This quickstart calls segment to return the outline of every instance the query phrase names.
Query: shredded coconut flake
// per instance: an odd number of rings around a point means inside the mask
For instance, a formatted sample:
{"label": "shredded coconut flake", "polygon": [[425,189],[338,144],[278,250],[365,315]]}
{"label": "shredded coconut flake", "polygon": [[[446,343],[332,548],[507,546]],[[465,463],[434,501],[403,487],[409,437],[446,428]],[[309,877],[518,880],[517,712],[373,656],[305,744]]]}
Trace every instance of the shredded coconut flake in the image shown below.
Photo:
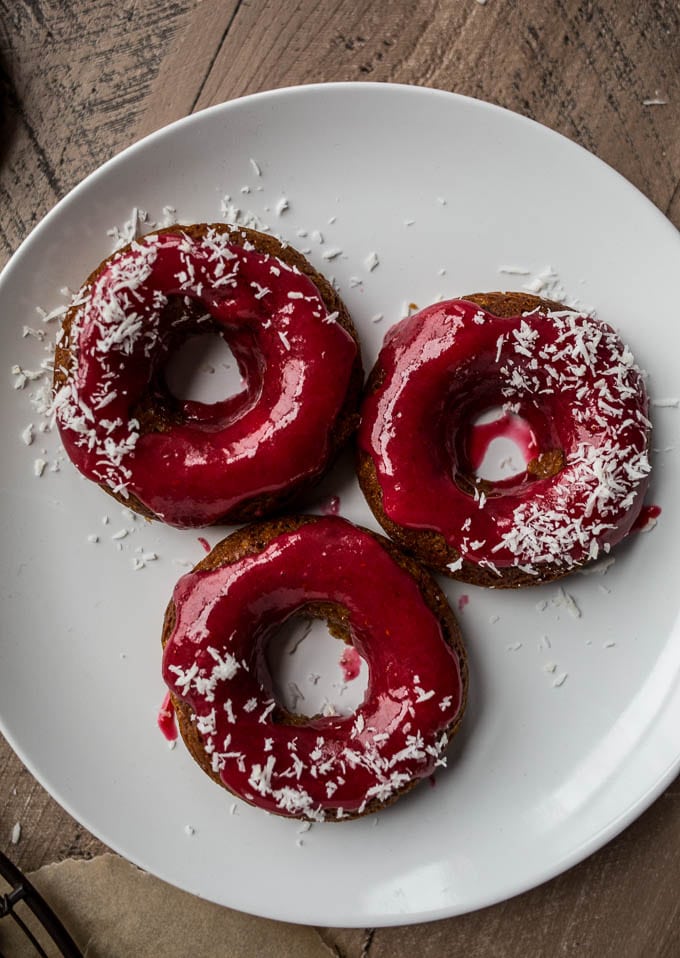
{"label": "shredded coconut flake", "polygon": [[563,587],[559,588],[558,598],[554,600],[555,604],[562,605],[566,608],[570,615],[575,618],[580,618],[582,613],[573,596],[566,592]]}
{"label": "shredded coconut flake", "polygon": [[498,271],[501,273],[513,275],[530,275],[531,271],[530,269],[521,266],[503,265],[505,266],[500,266]]}

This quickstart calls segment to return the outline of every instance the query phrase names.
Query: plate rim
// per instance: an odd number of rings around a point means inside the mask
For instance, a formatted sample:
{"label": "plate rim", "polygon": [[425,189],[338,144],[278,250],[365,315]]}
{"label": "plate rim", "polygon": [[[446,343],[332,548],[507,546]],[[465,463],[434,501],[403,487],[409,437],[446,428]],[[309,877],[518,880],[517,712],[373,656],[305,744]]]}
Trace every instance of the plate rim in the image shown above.
{"label": "plate rim", "polygon": [[[416,84],[369,81],[337,81],[292,85],[256,92],[224,101],[178,119],[148,134],[119,151],[93,170],[62,197],[31,230],[10,257],[0,273],[0,294],[16,263],[50,226],[64,206],[73,201],[96,180],[107,176],[109,170],[146,147],[148,143],[173,135],[175,131],[210,117],[226,114],[235,107],[293,96],[349,92],[358,93],[365,88],[389,96],[399,93],[415,96],[437,97],[465,103],[493,114],[500,112],[517,121],[538,128],[543,136],[555,138],[585,155],[623,183],[626,189],[643,201],[649,211],[657,213],[657,226],[663,223],[673,241],[680,243],[680,235],[669,219],[642,191],[606,162],[563,134],[533,119],[491,102],[449,91]],[[630,803],[609,823],[540,873],[521,883],[505,881],[506,889],[493,896],[481,896],[459,908],[455,906],[405,914],[393,912],[373,914],[372,925],[384,927],[434,921],[466,913],[504,901],[537,887],[569,869],[603,847],[649,808],[680,772],[680,746],[676,755],[652,784]],[[6,725],[0,706],[0,730],[15,753],[33,776],[65,811],[122,857],[147,870],[148,866],[127,851],[121,851],[84,817],[75,813],[70,803],[42,779],[31,757],[22,753]],[[286,908],[267,907],[262,909],[248,908],[249,913],[271,919],[303,924],[327,924],[339,927],[366,927],[366,920],[359,923],[337,913],[293,918]],[[678,697],[678,677],[655,716],[654,727],[659,725]],[[184,884],[184,890],[195,893]]]}
{"label": "plate rim", "polygon": [[501,105],[464,94],[424,85],[395,82],[345,80],[296,84],[259,91],[226,100],[181,117],[147,134],[115,153],[89,173],[58,200],[29,232],[9,258],[0,272],[0,288],[7,272],[18,255],[33,237],[49,225],[65,203],[87,187],[91,182],[107,173],[109,168],[141,149],[152,139],[160,139],[183,126],[189,126],[203,118],[230,109],[237,105],[293,95],[331,91],[345,92],[364,89],[375,91],[387,91],[386,96],[398,91],[417,96],[432,96],[472,104],[479,108],[511,117],[515,120],[539,129],[542,133],[565,143],[599,164],[618,179],[630,190],[634,191],[657,215],[659,221],[678,238],[678,231],[668,218],[639,187],[632,183],[616,169],[598,156],[567,136],[540,122]]}

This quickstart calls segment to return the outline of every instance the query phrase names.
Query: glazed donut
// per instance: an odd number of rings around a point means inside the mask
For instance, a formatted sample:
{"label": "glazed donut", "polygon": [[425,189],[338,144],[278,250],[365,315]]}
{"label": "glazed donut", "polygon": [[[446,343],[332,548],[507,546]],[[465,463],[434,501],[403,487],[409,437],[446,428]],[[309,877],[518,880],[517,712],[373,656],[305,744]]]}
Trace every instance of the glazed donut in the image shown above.
{"label": "glazed donut", "polygon": [[[437,571],[473,584],[496,587],[518,587],[557,578],[605,554],[627,535],[640,511],[648,481],[648,402],[643,377],[627,347],[609,326],[557,304],[520,293],[490,293],[435,304],[398,323],[388,333],[369,380],[358,437],[360,486],[379,522],[397,543]],[[495,483],[477,476],[470,452],[472,425],[483,412],[498,407],[526,424],[533,454],[523,473]]]}
{"label": "glazed donut", "polygon": [[[271,237],[245,228],[203,224],[159,230],[133,242],[104,261],[87,280],[66,315],[56,352],[54,382],[56,419],[66,451],[78,470],[126,505],[144,515],[180,527],[195,527],[223,521],[238,522],[273,512],[319,478],[356,426],[362,371],[357,336],[348,313],[330,284],[296,251]],[[246,386],[236,395],[216,403],[178,400],[167,388],[162,370],[170,354],[189,336],[210,331],[221,334],[235,355]]]}
{"label": "glazed donut", "polygon": [[[457,624],[445,598],[429,574],[387,540],[338,517],[307,516],[269,521],[245,527],[220,542],[196,568],[179,580],[166,613],[163,634],[163,675],[176,710],[179,730],[191,754],[211,779],[245,801],[278,815],[315,821],[353,818],[381,809],[446,762],[445,750],[461,721],[467,697],[467,661]],[[293,616],[325,618],[332,634],[352,644],[368,663],[369,678],[364,700],[351,716],[317,715],[307,717],[291,714],[275,700],[265,655],[267,642],[283,622]]]}

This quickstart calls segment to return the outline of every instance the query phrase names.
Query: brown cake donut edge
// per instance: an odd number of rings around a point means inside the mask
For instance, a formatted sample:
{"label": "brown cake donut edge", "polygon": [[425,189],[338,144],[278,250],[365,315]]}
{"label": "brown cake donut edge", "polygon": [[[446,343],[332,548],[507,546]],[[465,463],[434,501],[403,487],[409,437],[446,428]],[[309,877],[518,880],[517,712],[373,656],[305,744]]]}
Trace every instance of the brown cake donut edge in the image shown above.
{"label": "brown cake donut edge", "polygon": [[[457,656],[460,665],[461,685],[461,706],[455,720],[446,731],[448,745],[460,728],[466,709],[469,684],[469,671],[468,658],[459,625],[443,592],[429,572],[411,557],[405,554],[389,539],[364,527],[358,527],[377,541],[398,565],[416,581],[423,600],[440,623],[444,639]],[[283,534],[292,532],[305,525],[319,520],[319,516],[301,515],[261,521],[242,527],[215,545],[211,552],[194,567],[193,571],[210,571],[263,551],[271,541]],[[205,752],[202,738],[192,718],[192,708],[171,691],[170,696],[175,711],[179,731],[186,747],[193,759],[211,780],[231,794],[230,790],[211,766],[210,756]],[[312,618],[324,618],[328,623],[329,631],[343,641],[350,642],[349,615],[345,610],[338,611],[338,604],[315,602],[307,614]],[[383,803],[375,799],[369,803],[363,813],[343,816],[343,821],[365,816],[387,807],[418,784],[422,779],[414,779]],[[175,627],[176,613],[174,602],[171,598],[166,609],[160,643],[164,649]],[[291,713],[279,705],[273,713],[281,722],[288,724],[305,724],[306,718]]]}
{"label": "brown cake donut edge", "polygon": [[[448,568],[449,563],[456,563],[461,557],[459,552],[450,546],[442,535],[432,530],[409,529],[392,521],[384,512],[382,492],[372,457],[358,448],[357,453],[357,473],[361,489],[375,517],[388,536],[404,550],[434,571],[453,579],[481,587],[501,589],[512,589],[554,581],[570,574],[574,569],[555,564],[546,565],[536,576],[516,567],[499,569],[499,574],[463,559],[461,568],[455,573]],[[466,295],[459,298],[473,303],[496,316],[503,318],[516,316],[531,311],[551,312],[564,309],[564,305],[529,293],[493,291]],[[365,395],[371,394],[379,388],[382,382],[380,371],[374,368],[369,375]]]}
{"label": "brown cake donut edge", "polygon": [[[254,497],[230,512],[228,518],[217,520],[216,525],[222,522],[237,523],[248,522],[280,511],[319,481],[332,466],[338,455],[356,430],[359,420],[359,409],[364,375],[361,357],[361,344],[353,322],[346,306],[330,282],[296,249],[270,235],[245,227],[211,223],[207,224],[178,225],[151,231],[144,236],[165,235],[185,235],[194,240],[200,240],[210,228],[220,234],[228,234],[230,243],[240,247],[251,244],[258,252],[272,256],[297,269],[314,283],[329,313],[337,312],[337,322],[352,336],[358,350],[344,402],[329,431],[329,452],[324,467],[314,475],[301,480],[280,493]],[[62,332],[55,350],[53,394],[67,382],[72,359],[71,327],[78,308],[73,304],[66,313],[62,322]],[[148,519],[161,521],[154,512],[130,492],[127,496],[112,490],[105,484],[99,483],[99,487],[122,505]],[[167,422],[152,410],[139,417],[142,434],[162,430]],[[81,289],[90,289],[112,258],[130,250],[131,243],[113,253],[101,262],[85,281]],[[197,314],[205,312],[197,309]]]}

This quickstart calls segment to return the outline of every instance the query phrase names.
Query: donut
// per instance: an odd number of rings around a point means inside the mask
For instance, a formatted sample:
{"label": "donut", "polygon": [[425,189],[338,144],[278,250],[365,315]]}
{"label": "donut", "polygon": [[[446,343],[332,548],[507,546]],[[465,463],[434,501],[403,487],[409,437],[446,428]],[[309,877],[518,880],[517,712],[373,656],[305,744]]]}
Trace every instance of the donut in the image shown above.
{"label": "donut", "polygon": [[[512,588],[553,580],[607,554],[631,529],[641,509],[650,471],[648,402],[643,377],[628,349],[610,326],[556,303],[523,293],[488,293],[437,303],[396,324],[388,332],[368,382],[358,436],[358,477],[365,496],[381,526],[396,543],[438,572],[475,585]],[[529,460],[521,473],[494,481],[478,476],[472,452],[476,420],[484,413],[497,408],[525,429]]]}
{"label": "donut", "polygon": [[[278,815],[314,821],[355,818],[383,808],[446,762],[445,749],[461,722],[467,696],[467,661],[458,626],[441,590],[426,571],[386,539],[338,517],[298,516],[251,524],[226,537],[194,569],[179,580],[166,612],[163,631],[163,675],[176,711],[179,730],[191,755],[212,780],[248,803]],[[325,619],[332,635],[352,645],[368,664],[369,679],[364,699],[353,714],[300,716],[287,711],[274,697],[272,680],[266,662],[266,645],[279,627],[293,616]]]}
{"label": "donut", "polygon": [[[142,515],[179,527],[197,527],[221,522],[243,522],[278,510],[319,479],[355,428],[363,375],[357,336],[349,314],[331,285],[296,250],[254,230],[220,224],[198,224],[150,232],[107,258],[88,278],[66,313],[55,356],[54,407],[63,444],[76,469],[124,504]],[[222,336],[233,352],[246,385],[238,394],[213,404],[175,398],[167,387],[163,370],[169,356],[189,337],[211,331]]]}

